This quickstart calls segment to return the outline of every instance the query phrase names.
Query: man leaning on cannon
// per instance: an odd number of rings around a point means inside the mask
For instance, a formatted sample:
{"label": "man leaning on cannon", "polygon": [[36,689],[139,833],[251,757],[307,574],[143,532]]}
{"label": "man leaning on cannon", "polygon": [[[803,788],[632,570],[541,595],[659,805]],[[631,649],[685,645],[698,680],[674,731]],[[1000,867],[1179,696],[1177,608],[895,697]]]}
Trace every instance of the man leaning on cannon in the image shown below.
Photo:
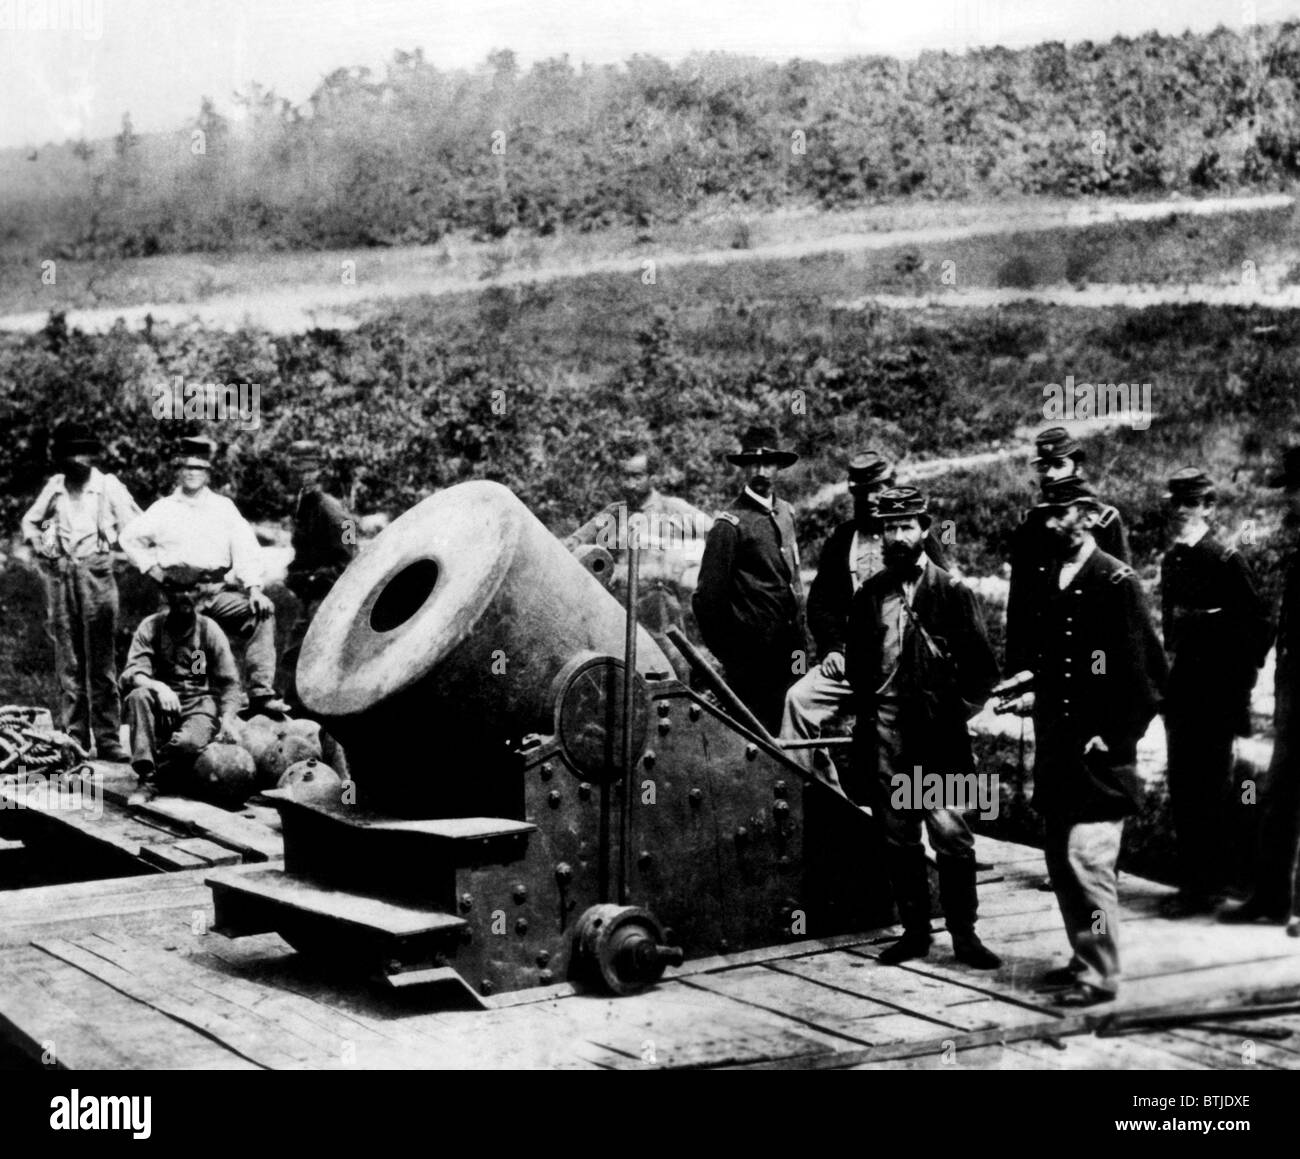
{"label": "man leaning on cannon", "polygon": [[168,609],[146,617],[135,631],[121,679],[131,741],[131,762],[140,784],[128,803],[135,805],[148,803],[164,788],[174,792],[191,772],[195,760],[220,732],[228,731],[240,705],[241,693],[237,668],[227,638],[214,620],[198,612],[199,589],[197,569],[181,565],[163,570],[162,585]]}

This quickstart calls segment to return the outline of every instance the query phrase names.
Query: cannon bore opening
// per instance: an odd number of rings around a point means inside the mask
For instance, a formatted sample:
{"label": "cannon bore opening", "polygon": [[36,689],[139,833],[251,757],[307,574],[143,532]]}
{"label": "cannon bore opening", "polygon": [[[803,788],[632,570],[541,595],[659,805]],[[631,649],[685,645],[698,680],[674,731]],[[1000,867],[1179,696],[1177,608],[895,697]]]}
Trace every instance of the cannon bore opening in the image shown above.
{"label": "cannon bore opening", "polygon": [[373,606],[370,616],[370,627],[380,633],[391,631],[405,623],[415,615],[425,603],[435,588],[439,575],[439,565],[432,559],[422,559],[410,564],[391,579]]}

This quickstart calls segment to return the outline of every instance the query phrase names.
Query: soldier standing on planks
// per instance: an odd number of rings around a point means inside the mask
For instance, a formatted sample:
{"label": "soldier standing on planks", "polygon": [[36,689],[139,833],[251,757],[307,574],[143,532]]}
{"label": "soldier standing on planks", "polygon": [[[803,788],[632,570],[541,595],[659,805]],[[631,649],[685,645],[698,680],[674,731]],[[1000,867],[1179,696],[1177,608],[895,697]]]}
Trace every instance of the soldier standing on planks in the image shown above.
{"label": "soldier standing on planks", "polygon": [[299,490],[294,512],[292,535],[293,558],[287,570],[285,585],[301,600],[302,607],[291,633],[283,662],[291,675],[291,700],[297,703],[295,671],[303,640],[319,606],[356,554],[356,523],[341,501],[324,491],[321,484],[323,459],[319,443],[307,439],[290,444],[289,453],[298,476]]}
{"label": "soldier standing on planks", "polygon": [[248,673],[250,713],[284,714],[289,706],[275,693],[275,633],[274,606],[262,589],[262,569],[256,535],[229,498],[211,491],[208,485],[216,444],[201,436],[181,438],[177,490],[154,503],[122,532],[122,548],[139,570],[161,583],[167,568],[184,565],[199,572],[198,612],[216,621],[230,639],[242,641]]}
{"label": "soldier standing on planks", "polygon": [[[786,693],[780,739],[810,740],[820,736],[824,727],[841,714],[852,712],[853,693],[844,671],[849,612],[854,595],[864,583],[884,567],[884,539],[875,506],[880,493],[896,484],[894,464],[875,451],[864,451],[853,457],[848,467],[848,488],[854,502],[854,517],[835,528],[825,542],[808,598],[807,619],[821,662],[806,673]],[[786,754],[831,787],[843,792],[838,772],[826,749],[796,748]],[[924,551],[937,566],[947,569],[947,557],[932,529],[924,539]]]}
{"label": "soldier standing on planks", "polygon": [[1125,818],[1138,810],[1142,796],[1136,768],[1136,747],[1161,704],[1168,669],[1140,583],[1132,568],[1099,549],[1091,531],[1105,505],[1076,477],[1046,483],[1040,505],[1044,528],[1056,545],[1051,587],[1038,602],[1030,632],[1036,649],[1030,665],[1035,687],[1000,709],[1033,716],[1036,746],[1033,805],[1046,822],[1045,857],[1072,951],[1070,963],[1045,975],[1042,988],[1061,992],[1054,1001],[1065,1007],[1084,1007],[1115,998],[1120,977],[1117,863]]}
{"label": "soldier standing on planks", "polygon": [[1235,737],[1250,735],[1250,696],[1270,643],[1270,623],[1250,569],[1239,550],[1217,543],[1209,522],[1213,514],[1215,487],[1204,471],[1189,466],[1172,475],[1166,493],[1174,542],[1162,559],[1161,582],[1164,645],[1172,663],[1164,712],[1168,742],[1167,778],[1177,839],[1180,893],[1167,910],[1171,916],[1210,912],[1222,891],[1226,874],[1222,853],[1223,818],[1233,786],[1233,747]]}
{"label": "soldier standing on planks", "polygon": [[692,675],[689,664],[665,634],[674,626],[689,636],[684,605],[693,594],[706,539],[714,520],[685,500],[662,494],[657,488],[651,451],[639,447],[619,463],[624,498],[607,506],[562,541],[571,552],[586,545],[607,548],[616,562],[610,590],[624,604],[626,596],[629,537],[636,535],[639,549],[637,617],[669,660],[679,680],[689,685]]}
{"label": "soldier standing on planks", "polygon": [[775,479],[780,470],[798,461],[797,453],[778,447],[775,428],[755,425],[745,433],[740,451],[726,456],[733,465],[750,469],[749,481],[731,508],[719,514],[707,539],[693,606],[704,641],[722,663],[728,683],[770,733],[778,731],[786,690],[807,659],[807,643],[803,621],[803,594],[792,507],[775,495]]}
{"label": "soldier standing on planks", "polygon": [[47,591],[47,629],[54,646],[56,668],[62,691],[61,727],[88,753],[93,742],[99,760],[120,762],[128,760],[120,740],[121,713],[114,656],[118,595],[112,554],[123,528],[141,513],[133,498],[115,475],[103,473],[94,466],[95,457],[103,451],[101,441],[82,423],[64,422],[53,433],[52,458],[62,471],[52,476],[21,522],[22,537],[34,550]]}
{"label": "soldier standing on planks", "polygon": [[1002,962],[976,936],[977,896],[974,839],[961,810],[964,804],[945,799],[940,807],[922,807],[924,776],[975,784],[974,766],[967,720],[981,708],[999,675],[974,594],[927,558],[923,542],[931,521],[924,494],[911,487],[884,490],[876,507],[885,540],[885,568],[868,579],[854,596],[847,631],[847,669],[858,707],[853,772],[846,786],[851,800],[870,804],[884,831],[890,880],[904,930],[902,938],[878,956],[887,966],[927,956],[930,949],[930,891],[920,824],[924,820],[937,860],[941,900],[956,959],[977,969],[996,969]]}
{"label": "soldier standing on planks", "polygon": [[[1039,602],[1050,597],[1057,564],[1055,540],[1045,528],[1044,509],[1041,504],[1028,510],[1013,536],[1011,550],[1011,572],[1007,611],[1005,672],[1021,674],[1029,668],[1034,652],[1033,634]],[[1041,487],[1068,478],[1082,479],[1085,451],[1061,426],[1040,431],[1035,440],[1037,454],[1030,462],[1036,469]],[[1117,509],[1099,501],[1091,531],[1097,548],[1123,563],[1130,563],[1130,553],[1123,521]]]}
{"label": "soldier standing on planks", "polygon": [[[1286,932],[1300,938],[1300,889],[1297,884],[1300,844],[1300,737],[1297,732],[1300,691],[1300,549],[1293,548],[1286,560],[1276,640],[1274,747],[1263,790],[1263,805],[1252,892],[1245,901],[1219,915],[1222,921],[1236,923],[1262,921],[1278,924],[1291,917]],[[1270,478],[1270,484],[1284,489],[1286,508],[1282,524],[1294,545],[1300,535],[1300,446],[1286,449],[1281,471]]]}

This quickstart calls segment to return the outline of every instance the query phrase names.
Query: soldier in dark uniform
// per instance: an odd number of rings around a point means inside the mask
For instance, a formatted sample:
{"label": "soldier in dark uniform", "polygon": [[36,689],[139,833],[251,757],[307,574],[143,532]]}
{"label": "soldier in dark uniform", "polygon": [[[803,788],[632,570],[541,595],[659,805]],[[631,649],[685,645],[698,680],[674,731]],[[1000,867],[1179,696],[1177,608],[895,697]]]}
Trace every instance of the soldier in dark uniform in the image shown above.
{"label": "soldier in dark uniform", "polygon": [[319,443],[303,439],[290,445],[289,451],[298,475],[299,491],[293,520],[292,543],[294,554],[286,575],[286,584],[302,602],[302,609],[292,631],[284,662],[291,676],[291,699],[297,704],[296,688],[292,678],[307,630],[320,604],[356,554],[356,523],[342,503],[324,491],[321,484],[323,459]]}
{"label": "soldier in dark uniform", "polygon": [[[1029,509],[1013,537],[1011,551],[1011,572],[1007,614],[1005,671],[1018,674],[1028,669],[1034,653],[1033,627],[1038,600],[1044,592],[1049,595],[1056,565],[1054,540],[1045,528],[1042,506]],[[1030,461],[1037,471],[1041,486],[1067,478],[1083,479],[1084,449],[1061,426],[1040,431],[1035,440],[1037,455]],[[1115,507],[1100,502],[1092,528],[1093,537],[1098,548],[1123,563],[1130,563],[1130,553],[1122,518]]]}
{"label": "soldier in dark uniform", "polygon": [[771,733],[779,728],[785,693],[794,677],[806,668],[807,644],[803,622],[803,594],[792,508],[774,494],[774,481],[779,470],[798,461],[796,453],[778,448],[775,429],[756,425],[745,434],[740,452],[726,456],[734,465],[752,469],[748,483],[730,509],[719,513],[707,539],[692,607],[706,644],[723,665],[728,683]]}
{"label": "soldier in dark uniform", "polygon": [[[1276,640],[1274,747],[1263,790],[1263,810],[1252,892],[1245,901],[1219,915],[1222,921],[1241,923],[1261,920],[1279,925],[1291,914],[1288,933],[1300,937],[1300,890],[1297,886],[1298,848],[1300,844],[1300,738],[1297,734],[1297,698],[1300,693],[1300,551],[1293,547],[1286,560]],[[1270,485],[1285,488],[1287,508],[1282,525],[1294,545],[1300,537],[1300,446],[1285,450],[1282,471],[1270,478]]]}
{"label": "soldier in dark uniform", "polygon": [[[913,487],[884,490],[877,505],[885,537],[885,567],[867,580],[854,596],[847,629],[847,670],[858,708],[852,773],[845,786],[851,799],[871,805],[884,830],[890,880],[904,930],[903,938],[878,956],[884,965],[926,957],[930,948],[930,895],[921,824],[924,819],[936,855],[941,900],[956,959],[978,969],[995,969],[1002,963],[976,936],[977,897],[974,839],[961,810],[976,806],[968,787],[976,783],[967,719],[980,709],[999,676],[974,594],[927,558],[923,539],[931,521],[924,496]],[[945,784],[963,784],[963,802],[945,798],[939,807],[920,805],[932,797],[922,778],[928,774]]]}
{"label": "soldier in dark uniform", "polygon": [[1057,544],[1050,588],[1038,602],[1030,632],[1035,646],[1031,666],[1035,688],[1004,707],[1017,713],[1033,712],[1036,748],[1034,806],[1046,821],[1045,856],[1073,954],[1067,966],[1048,972],[1044,987],[1061,991],[1057,1001],[1063,1006],[1087,1006],[1115,998],[1119,983],[1117,867],[1124,820],[1139,808],[1142,792],[1136,769],[1136,747],[1160,705],[1168,672],[1139,580],[1131,568],[1098,548],[1091,529],[1104,505],[1078,478],[1067,478],[1044,485],[1043,526]]}
{"label": "soldier in dark uniform", "polygon": [[[844,665],[849,613],[853,596],[865,582],[884,567],[884,540],[875,505],[880,494],[896,484],[894,463],[875,451],[866,451],[854,456],[848,467],[848,487],[854,503],[854,517],[835,528],[825,542],[808,596],[807,621],[818,650],[818,662],[787,691],[780,735],[782,739],[809,740],[820,736],[825,725],[841,714],[852,712],[852,690],[846,679]],[[826,749],[791,749],[788,755],[832,787],[841,788],[837,770]],[[924,539],[924,551],[937,566],[947,569],[947,555],[931,527]]]}
{"label": "soldier in dark uniform", "polygon": [[1169,501],[1174,543],[1162,559],[1161,582],[1164,643],[1172,663],[1165,705],[1168,752],[1167,775],[1178,845],[1180,894],[1169,912],[1179,914],[1211,911],[1224,883],[1225,867],[1222,863],[1222,820],[1232,790],[1233,738],[1250,734],[1249,704],[1251,692],[1270,643],[1269,620],[1250,569],[1240,552],[1216,541],[1209,524],[1215,498],[1214,484],[1200,468],[1185,468],[1172,475],[1165,498]]}

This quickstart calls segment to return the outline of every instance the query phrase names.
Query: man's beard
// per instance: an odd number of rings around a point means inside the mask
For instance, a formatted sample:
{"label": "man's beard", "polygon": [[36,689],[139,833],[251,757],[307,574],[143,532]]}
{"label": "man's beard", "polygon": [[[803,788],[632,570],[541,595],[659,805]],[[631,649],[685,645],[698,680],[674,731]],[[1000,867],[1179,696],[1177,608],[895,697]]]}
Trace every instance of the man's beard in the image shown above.
{"label": "man's beard", "polygon": [[749,484],[750,490],[762,497],[769,497],[772,493],[773,488],[771,479],[763,476],[757,476],[752,478]]}
{"label": "man's beard", "polygon": [[884,563],[891,571],[900,572],[905,574],[915,570],[924,549],[923,543],[919,542],[914,545],[894,542],[885,545],[883,552]]}
{"label": "man's beard", "polygon": [[66,480],[76,486],[84,485],[90,477],[91,468],[84,464],[69,462],[64,465],[64,474]]}

